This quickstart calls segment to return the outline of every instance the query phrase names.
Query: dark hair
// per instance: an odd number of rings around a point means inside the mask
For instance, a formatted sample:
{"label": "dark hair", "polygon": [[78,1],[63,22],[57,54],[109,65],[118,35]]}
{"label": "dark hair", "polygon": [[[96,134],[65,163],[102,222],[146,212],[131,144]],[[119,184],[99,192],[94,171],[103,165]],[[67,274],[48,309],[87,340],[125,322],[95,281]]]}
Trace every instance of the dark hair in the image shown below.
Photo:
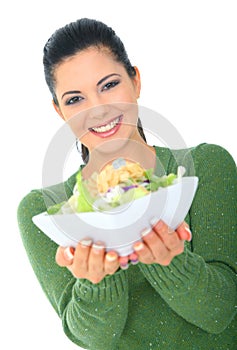
{"label": "dark hair", "polygon": [[[123,44],[112,28],[99,21],[86,18],[82,18],[63,27],[55,31],[46,44],[44,48],[44,54],[43,58],[44,70],[46,82],[53,97],[55,104],[58,105],[58,101],[55,92],[55,79],[54,74],[55,68],[67,58],[72,56],[79,52],[91,47],[106,48],[110,51],[116,61],[122,63],[128,74],[131,78],[135,76],[136,72],[129,59],[127,53]],[[87,162],[89,153],[87,148],[82,144],[82,157],[84,162]],[[138,130],[142,137],[146,143],[146,139],[142,128],[140,118],[138,121]]]}

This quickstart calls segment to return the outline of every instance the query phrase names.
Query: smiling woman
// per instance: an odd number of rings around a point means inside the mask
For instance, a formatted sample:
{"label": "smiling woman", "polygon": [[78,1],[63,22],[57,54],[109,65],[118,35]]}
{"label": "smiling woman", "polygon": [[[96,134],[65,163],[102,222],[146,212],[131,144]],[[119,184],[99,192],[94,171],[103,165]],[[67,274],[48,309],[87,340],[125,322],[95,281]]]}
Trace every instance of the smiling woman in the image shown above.
{"label": "smiling woman", "polygon": [[[112,53],[99,47],[91,47],[77,53],[72,57],[61,63],[57,68],[54,75],[57,83],[55,87],[55,92],[58,102],[54,104],[56,110],[62,118],[70,124],[75,122],[70,120],[76,115],[80,116],[77,121],[77,130],[73,129],[83,145],[88,148],[90,155],[91,161],[87,166],[87,173],[91,163],[100,169],[105,161],[105,156],[101,155],[103,151],[108,153],[108,145],[103,141],[111,141],[113,138],[113,145],[109,149],[121,156],[121,152],[127,152],[123,155],[128,157],[128,151],[132,148],[134,157],[134,141],[141,140],[146,148],[148,147],[140,135],[136,126],[138,121],[137,114],[137,99],[140,93],[140,76],[137,68],[134,68],[135,75],[131,78],[128,74],[126,69],[122,63],[115,60]],[[120,142],[115,142],[117,138]],[[126,150],[124,147],[126,143]]]}
{"label": "smiling woman", "polygon": [[[108,151],[115,153],[113,157],[122,155],[127,158],[130,153],[138,159],[139,157],[134,147],[134,141],[138,140],[143,143],[144,148],[150,149],[142,139],[137,128],[138,117],[137,108],[137,99],[140,93],[140,77],[138,69],[134,66],[133,75],[134,76],[130,77],[123,63],[117,61],[111,52],[100,47],[91,47],[77,53],[72,57],[61,63],[57,68],[54,75],[57,83],[55,87],[55,92],[58,102],[54,104],[56,110],[61,117],[71,125],[76,123],[76,129],[72,128],[83,145],[87,147],[90,155],[90,160],[84,173],[87,171],[87,176],[91,175],[90,167],[93,165],[93,170],[103,167],[103,164],[107,161]],[[76,121],[70,119],[75,118],[75,114],[79,116]],[[106,142],[113,140],[113,144],[110,142],[110,148]]]}
{"label": "smiling woman", "polygon": [[[102,105],[121,103],[136,103],[140,93],[140,77],[138,69],[131,64],[123,44],[119,38],[112,29],[97,21],[91,21],[87,19],[83,19],[57,31],[53,35],[45,46],[44,53],[44,63],[46,80],[53,97],[53,102],[56,110],[63,119],[67,121],[72,117],[84,110],[100,106],[93,110],[94,113],[99,114],[98,121],[88,126],[91,128],[106,127],[111,121],[116,120],[116,128],[109,133],[99,134],[97,129],[97,134],[101,137],[110,136],[121,128],[122,115],[107,116],[105,112],[100,109]],[[123,125],[130,125],[130,129],[136,130],[145,141],[145,136],[142,129],[140,120],[136,115],[136,120],[127,118],[123,119]],[[88,160],[89,151],[85,142],[82,142],[82,152],[84,161]],[[138,124],[138,128],[133,128],[134,124]],[[124,127],[119,136],[123,135]],[[62,50],[57,49],[63,46]]]}
{"label": "smiling woman", "polygon": [[185,220],[175,230],[153,217],[149,227],[141,227],[140,241],[133,245],[134,253],[121,258],[116,250],[108,252],[102,242],[92,242],[91,237],[84,237],[76,247],[59,247],[33,224],[32,217],[47,210],[48,205],[56,205],[68,199],[82,188],[76,185],[76,174],[72,175],[65,183],[30,192],[20,203],[18,211],[19,226],[24,244],[33,268],[46,295],[61,319],[65,333],[74,343],[87,349],[103,349],[140,350],[149,349],[178,350],[202,349],[209,350],[235,350],[237,341],[237,320],[236,316],[237,294],[237,243],[236,239],[237,225],[237,178],[235,161],[226,150],[217,145],[203,144],[187,149],[176,150],[148,145],[139,118],[138,100],[141,87],[139,69],[131,65],[122,42],[111,28],[96,20],[81,19],[57,30],[44,47],[44,64],[46,81],[52,94],[54,107],[59,115],[71,128],[82,144],[84,163],[77,174],[77,179],[90,179],[95,171],[100,172],[108,164],[112,166],[115,160],[130,161],[133,165],[139,163],[143,170],[153,168],[156,175],[176,173],[179,165],[185,166],[187,176],[196,175],[199,179],[199,186],[194,200]]}

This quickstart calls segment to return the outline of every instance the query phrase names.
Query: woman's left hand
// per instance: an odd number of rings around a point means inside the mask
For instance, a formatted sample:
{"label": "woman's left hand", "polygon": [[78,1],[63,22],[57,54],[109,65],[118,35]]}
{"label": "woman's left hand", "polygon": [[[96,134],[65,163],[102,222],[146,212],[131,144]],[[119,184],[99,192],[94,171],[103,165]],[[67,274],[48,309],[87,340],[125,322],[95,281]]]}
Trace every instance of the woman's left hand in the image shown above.
{"label": "woman's left hand", "polygon": [[135,243],[134,248],[140,262],[147,264],[151,264],[156,263],[165,266],[169,265],[174,257],[184,252],[184,240],[190,241],[192,237],[188,224],[184,222],[178,227],[175,231],[170,228],[162,221],[153,220],[152,224],[152,228],[147,229],[143,231],[143,241]]}

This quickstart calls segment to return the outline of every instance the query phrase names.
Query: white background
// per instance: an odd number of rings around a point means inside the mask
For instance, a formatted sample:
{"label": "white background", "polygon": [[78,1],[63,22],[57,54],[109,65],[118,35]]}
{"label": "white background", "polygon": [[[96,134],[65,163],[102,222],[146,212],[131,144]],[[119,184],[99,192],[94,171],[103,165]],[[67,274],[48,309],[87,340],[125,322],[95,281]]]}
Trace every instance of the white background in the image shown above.
{"label": "white background", "polygon": [[81,17],[88,17],[98,19],[113,27],[124,43],[133,64],[139,67],[142,80],[142,90],[140,104],[157,111],[170,121],[180,132],[188,147],[203,142],[207,142],[219,144],[226,148],[237,161],[236,133],[237,105],[236,101],[237,91],[237,8],[236,1],[202,1],[149,1],[143,2],[123,0],[117,1],[65,1],[55,0],[34,2],[29,0],[5,2],[1,9],[1,85],[1,158],[2,162],[1,171],[2,198],[1,203],[2,220],[1,231],[1,317],[1,348],[8,349],[19,348],[26,349],[79,349],[64,336],[60,321],[42,292],[29,264],[21,242],[16,220],[16,209],[21,198],[32,189],[41,187],[42,164],[47,147],[51,139],[62,124],[53,109],[49,92],[44,80],[42,62],[42,51],[45,43],[54,30]]}

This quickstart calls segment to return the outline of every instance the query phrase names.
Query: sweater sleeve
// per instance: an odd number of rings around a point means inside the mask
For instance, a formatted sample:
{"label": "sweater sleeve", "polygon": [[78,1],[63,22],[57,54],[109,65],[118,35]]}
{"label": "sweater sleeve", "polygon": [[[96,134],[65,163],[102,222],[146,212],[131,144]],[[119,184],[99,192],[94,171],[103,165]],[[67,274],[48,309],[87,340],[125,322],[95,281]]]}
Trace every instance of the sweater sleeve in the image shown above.
{"label": "sweater sleeve", "polygon": [[193,235],[192,243],[186,243],[184,253],[174,258],[169,266],[149,265],[140,264],[140,269],[150,283],[171,308],[180,316],[190,323],[210,333],[217,334],[222,332],[230,323],[236,314],[237,296],[237,242],[236,238],[237,232],[237,175],[235,162],[226,150],[215,145],[202,144],[196,148],[193,154],[196,172],[199,179],[199,185],[196,195],[189,213],[190,225]]}
{"label": "sweater sleeve", "polygon": [[[117,271],[114,275],[108,276],[99,283],[95,285],[84,279],[76,279],[72,275],[66,268],[62,268],[57,265],[55,261],[55,256],[57,245],[53,242],[36,227],[32,221],[32,217],[46,210],[45,201],[42,191],[34,190],[25,197],[21,202],[18,208],[18,222],[23,242],[31,264],[43,290],[52,305],[62,320],[62,324],[66,335],[75,343],[81,347],[96,350],[109,350],[114,349],[119,338],[123,330],[127,317],[128,300],[127,281],[127,272],[122,270]],[[50,197],[47,202],[51,203],[54,191],[49,191]]]}

